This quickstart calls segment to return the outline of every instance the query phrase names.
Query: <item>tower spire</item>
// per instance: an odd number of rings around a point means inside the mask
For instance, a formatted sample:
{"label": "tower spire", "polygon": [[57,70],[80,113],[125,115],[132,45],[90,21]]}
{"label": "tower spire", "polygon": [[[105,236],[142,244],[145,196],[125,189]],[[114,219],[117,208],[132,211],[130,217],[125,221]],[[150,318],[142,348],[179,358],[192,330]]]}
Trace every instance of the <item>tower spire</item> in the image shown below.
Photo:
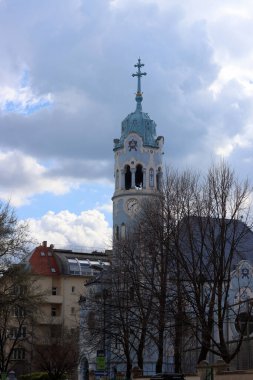
{"label": "tower spire", "polygon": [[137,91],[135,99],[137,103],[137,105],[136,109],[141,111],[142,109],[141,103],[143,99],[141,89],[141,78],[143,75],[147,75],[146,72],[141,72],[141,67],[145,66],[143,65],[145,64],[141,63],[141,59],[139,57],[138,62],[138,63],[133,66],[138,68],[138,70],[137,72],[132,74],[133,77],[137,76],[138,79],[137,84]]}

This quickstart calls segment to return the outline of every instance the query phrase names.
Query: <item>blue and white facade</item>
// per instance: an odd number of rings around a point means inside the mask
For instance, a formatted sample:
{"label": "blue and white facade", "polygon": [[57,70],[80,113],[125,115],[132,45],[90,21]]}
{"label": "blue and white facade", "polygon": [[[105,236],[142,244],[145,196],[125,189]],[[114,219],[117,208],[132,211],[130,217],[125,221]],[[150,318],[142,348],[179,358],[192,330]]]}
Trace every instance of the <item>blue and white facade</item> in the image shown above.
{"label": "blue and white facade", "polygon": [[162,136],[156,137],[156,124],[148,115],[142,111],[142,102],[143,98],[141,90],[141,77],[146,74],[140,70],[144,66],[139,59],[136,65],[137,71],[133,76],[136,76],[138,80],[136,98],[136,110],[128,115],[122,122],[121,127],[121,137],[118,139],[114,139],[114,145],[115,165],[114,169],[115,185],[115,190],[112,198],[113,202],[113,215],[114,239],[124,238],[127,230],[130,226],[139,210],[142,200],[148,197],[157,195],[161,186],[162,176],[162,159],[164,139]]}

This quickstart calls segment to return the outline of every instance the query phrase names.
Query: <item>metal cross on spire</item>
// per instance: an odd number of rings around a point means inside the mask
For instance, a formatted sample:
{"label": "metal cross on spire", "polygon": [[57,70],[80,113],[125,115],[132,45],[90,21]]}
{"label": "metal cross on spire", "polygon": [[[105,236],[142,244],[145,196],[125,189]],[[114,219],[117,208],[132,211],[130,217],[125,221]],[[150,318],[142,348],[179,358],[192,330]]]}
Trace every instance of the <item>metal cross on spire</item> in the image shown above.
{"label": "metal cross on spire", "polygon": [[137,76],[138,80],[137,89],[137,91],[135,99],[137,103],[137,107],[136,109],[140,111],[142,110],[141,104],[143,97],[142,98],[141,85],[141,78],[143,75],[147,75],[146,72],[141,72],[141,67],[142,67],[145,65],[141,63],[141,59],[139,57],[138,62],[138,63],[133,66],[138,68],[138,70],[136,73],[132,74],[133,77]]}

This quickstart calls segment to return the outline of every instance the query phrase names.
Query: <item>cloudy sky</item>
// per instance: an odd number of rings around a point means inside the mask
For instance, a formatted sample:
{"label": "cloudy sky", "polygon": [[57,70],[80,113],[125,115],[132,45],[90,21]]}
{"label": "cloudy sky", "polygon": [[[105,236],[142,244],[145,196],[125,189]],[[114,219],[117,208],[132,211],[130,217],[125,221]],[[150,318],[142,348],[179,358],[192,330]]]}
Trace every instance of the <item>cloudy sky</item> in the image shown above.
{"label": "cloudy sky", "polygon": [[130,77],[139,56],[145,64],[145,71],[149,74],[143,79],[142,88],[144,93],[143,108],[157,124],[157,133],[165,137],[165,163],[180,168],[204,169],[212,162],[224,156],[241,176],[252,177],[253,163],[253,0],[118,0],[0,0],[0,199],[11,202],[21,220],[29,220],[31,231],[38,241],[46,240],[59,246],[108,248],[111,240],[113,177],[113,138],[120,137],[120,123],[135,107],[136,78]]}

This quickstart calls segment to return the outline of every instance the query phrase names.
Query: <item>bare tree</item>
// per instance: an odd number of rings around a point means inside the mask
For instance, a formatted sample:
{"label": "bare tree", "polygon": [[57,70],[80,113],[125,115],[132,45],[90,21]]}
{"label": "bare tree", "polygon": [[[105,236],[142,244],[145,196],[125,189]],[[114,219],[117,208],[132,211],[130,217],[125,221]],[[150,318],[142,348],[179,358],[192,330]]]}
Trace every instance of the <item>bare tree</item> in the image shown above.
{"label": "bare tree", "polygon": [[0,273],[4,273],[14,262],[18,262],[28,253],[31,246],[31,240],[29,235],[28,226],[25,222],[19,222],[16,216],[15,211],[10,205],[9,203],[0,203]]}
{"label": "bare tree", "polygon": [[175,232],[175,251],[174,260],[179,263],[183,282],[184,293],[187,297],[188,310],[196,321],[191,325],[196,331],[195,335],[201,346],[198,362],[206,358],[208,352],[212,352],[229,363],[240,349],[243,338],[243,333],[239,334],[236,345],[230,346],[225,328],[229,305],[228,300],[231,276],[233,265],[243,258],[248,258],[249,241],[253,243],[250,216],[250,199],[251,189],[247,181],[241,182],[236,178],[235,174],[223,161],[220,165],[211,167],[205,179],[196,188],[197,192],[192,193],[189,209],[186,214],[180,221]]}
{"label": "bare tree", "polygon": [[[130,232],[124,239],[118,242],[116,249],[117,258],[115,258],[112,270],[112,280],[115,276],[115,269],[119,274],[117,287],[119,290],[114,293],[115,300],[120,299],[124,296],[125,300],[125,305],[128,315],[128,319],[131,326],[130,332],[131,344],[137,366],[142,370],[144,362],[144,350],[148,345],[149,336],[148,331],[149,322],[153,306],[153,288],[154,274],[152,262],[152,258],[146,254],[142,254],[144,241],[141,240],[141,235],[139,231],[140,225],[137,224],[133,233]],[[122,282],[120,286],[120,283],[123,275],[125,279],[124,291],[122,293]]]}
{"label": "bare tree", "polygon": [[0,369],[2,373],[7,372],[10,367],[15,367],[13,360],[22,359],[28,366],[29,361],[27,357],[29,353],[29,348],[32,342],[33,332],[33,326],[37,317],[38,307],[43,297],[35,282],[27,271],[24,265],[16,264],[8,269],[0,279],[0,290],[1,294],[0,309]]}
{"label": "bare tree", "polygon": [[[236,344],[230,345],[226,330],[227,317],[232,306],[228,297],[233,266],[242,259],[248,257],[248,251],[253,245],[250,202],[251,190],[248,181],[240,181],[226,163],[222,162],[217,166],[212,166],[205,177],[191,171],[178,172],[170,168],[165,176],[162,190],[144,203],[132,229],[128,231],[125,238],[114,246],[115,257],[113,263],[110,288],[110,339],[111,343],[118,341],[127,364],[129,374],[135,355],[140,368],[143,367],[145,352],[154,345],[157,353],[156,364],[156,372],[163,371],[165,354],[164,348],[169,336],[174,347],[174,360],[177,372],[182,369],[182,353],[186,345],[196,340],[199,353],[198,362],[207,358],[209,351],[230,362],[240,349],[243,339],[245,322],[238,334]],[[236,308],[234,319],[238,319],[242,310]],[[250,318],[250,309],[246,317]]]}
{"label": "bare tree", "polygon": [[[152,313],[147,318],[149,336],[157,347],[156,372],[163,371],[164,345],[169,329],[174,341],[174,348],[176,369],[180,371],[182,350],[185,340],[194,337],[198,341],[200,349],[198,361],[206,359],[208,352],[212,352],[229,363],[240,349],[244,332],[240,332],[234,345],[229,345],[226,327],[228,309],[232,307],[228,302],[231,273],[234,265],[243,258],[247,258],[250,240],[252,242],[250,198],[251,190],[248,181],[239,181],[235,173],[222,161],[218,166],[212,166],[204,178],[188,170],[182,173],[170,169],[164,179],[164,187],[159,196],[142,204],[142,210],[134,228],[134,232],[130,238],[138,249],[140,257],[150,258],[145,262],[140,260],[138,267],[140,276],[136,282],[141,284],[152,301]],[[129,262],[134,262],[133,258],[129,260],[132,250],[127,242],[128,254],[124,253]],[[134,269],[129,267],[129,272],[133,282]],[[237,312],[242,312],[238,307]]]}
{"label": "bare tree", "polygon": [[110,360],[119,361],[126,363],[126,377],[130,378],[132,365],[133,337],[132,332],[133,327],[131,322],[132,318],[131,305],[131,291],[129,284],[128,272],[124,271],[123,268],[115,267],[112,271],[108,270],[104,272],[95,280],[88,284],[89,291],[85,300],[85,304],[83,308],[85,312],[84,322],[82,328],[83,353],[88,357],[90,353],[100,350],[104,352],[106,359],[106,366],[105,370],[109,371],[109,360],[108,353],[110,353]]}
{"label": "bare tree", "polygon": [[31,329],[36,312],[36,305],[41,298],[41,295],[26,269],[25,264],[19,264],[29,251],[31,242],[27,224],[18,221],[14,210],[9,203],[0,203],[0,370],[5,373],[10,366],[12,359],[25,359],[25,353],[24,343],[27,343],[31,337]]}
{"label": "bare tree", "polygon": [[43,371],[47,372],[48,376],[50,380],[56,380],[65,379],[66,374],[70,377],[77,368],[79,361],[79,347],[77,343],[78,339],[77,330],[75,333],[65,328],[57,329],[57,334],[54,334],[52,329],[56,327],[51,326],[46,336],[44,336],[44,341],[39,345],[35,345],[35,355],[34,362],[37,369]]}

